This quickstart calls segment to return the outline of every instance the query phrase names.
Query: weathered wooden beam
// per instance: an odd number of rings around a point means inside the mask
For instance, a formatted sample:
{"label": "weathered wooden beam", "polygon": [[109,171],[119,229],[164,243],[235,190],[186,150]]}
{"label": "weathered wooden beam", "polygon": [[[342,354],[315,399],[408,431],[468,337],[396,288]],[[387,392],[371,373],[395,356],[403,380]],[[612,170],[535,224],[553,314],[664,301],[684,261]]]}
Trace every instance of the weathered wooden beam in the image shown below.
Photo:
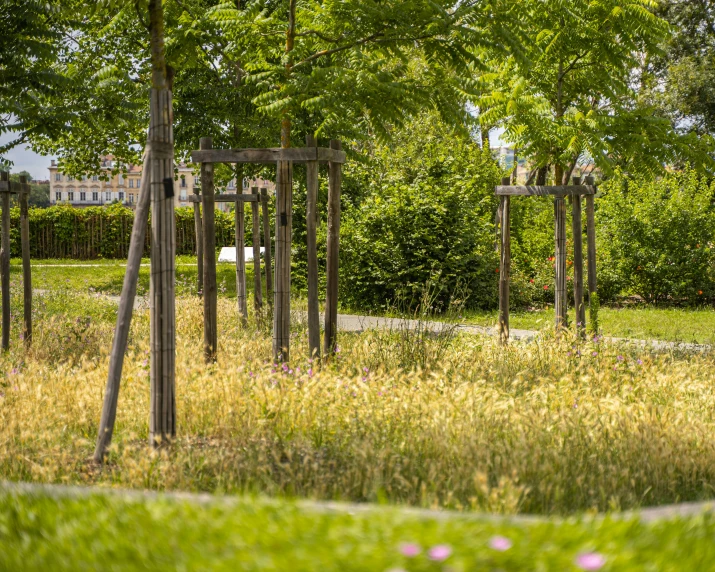
{"label": "weathered wooden beam", "polygon": [[[586,196],[587,234],[587,262],[588,282],[589,304],[589,318],[591,321],[591,327],[598,327],[594,320],[594,314],[598,310],[594,307],[595,302],[594,298],[597,293],[596,260],[596,244],[594,195]],[[593,177],[587,177],[586,180],[590,185],[594,184]]]}
{"label": "weathered wooden beam", "polygon": [[[0,259],[0,275],[2,307],[2,350],[6,351],[9,350],[10,331],[10,195],[6,192],[1,195],[0,236],[1,234]],[[9,172],[1,172],[1,180],[6,183],[9,183]]]}
{"label": "weathered wooden beam", "polygon": [[193,196],[190,196],[193,202],[196,244],[197,262],[197,292],[199,296],[203,296],[203,227],[200,203],[201,203],[200,187],[194,185],[193,192]]}
{"label": "weathered wooden beam", "polygon": [[266,280],[266,300],[269,305],[272,305],[273,287],[273,281],[271,251],[272,246],[271,242],[270,225],[268,207],[268,196],[266,188],[260,188],[261,198],[261,210],[263,229],[264,255],[264,261]]}
{"label": "weathered wooden beam", "polygon": [[276,182],[275,239],[275,270],[274,293],[273,336],[273,351],[274,359],[285,362],[289,361],[290,351],[290,285],[292,222],[292,182],[293,164],[288,161],[279,161],[277,165]]}
{"label": "weathered wooden beam", "polygon": [[[214,202],[257,202],[261,199],[259,197],[249,194],[234,194],[225,193],[223,194],[218,194],[214,195]],[[198,197],[189,195],[186,199],[190,202],[201,202],[201,199]]]}
{"label": "weathered wooden beam", "polygon": [[[511,252],[510,245],[510,196],[506,195],[500,197],[500,231],[501,239],[499,287],[499,323],[498,323],[500,343],[505,344],[509,341],[509,311],[510,269]],[[508,182],[509,178],[505,178],[502,182]]]}
{"label": "weathered wooden beam", "polygon": [[561,328],[566,327],[567,317],[566,269],[566,206],[564,197],[555,197],[554,202],[555,224],[555,322],[557,334]]}
{"label": "weathered wooden beam", "polygon": [[[26,347],[31,346],[32,334],[32,289],[31,272],[30,249],[30,239],[29,222],[28,203],[29,193],[23,192],[19,194],[20,210],[21,252],[22,257],[23,279],[23,339]],[[25,183],[25,176],[20,176],[20,183]]]}
{"label": "weathered wooden beam", "polygon": [[[308,330],[309,352],[311,357],[320,358],[320,353],[319,291],[318,293],[319,284],[317,250],[317,198],[319,183],[318,177],[319,167],[317,160],[306,163],[306,224],[307,246],[307,277],[308,299]],[[314,147],[316,143],[312,135],[307,135],[306,140],[306,147]]]}
{"label": "weathered wooden beam", "polygon": [[294,163],[301,163],[309,161],[344,163],[346,159],[345,153],[341,150],[314,148],[297,148],[231,149],[221,150],[217,149],[192,151],[192,162],[197,163],[275,163],[279,161],[288,161]]}
{"label": "weathered wooden beam", "polygon": [[[216,358],[217,344],[217,297],[216,268],[214,178],[213,165],[209,163],[201,163],[201,182],[203,221],[203,278],[204,292],[203,296],[204,304],[204,356],[207,363],[214,362]],[[200,139],[200,145],[202,149],[210,149],[212,145],[212,138],[208,137]]]}
{"label": "weathered wooden beam", "polygon": [[[325,322],[323,354],[329,357],[337,348],[338,285],[339,269],[340,202],[342,174],[340,163],[330,162],[329,167],[328,215],[327,228],[326,285],[325,316]],[[341,142],[337,140],[331,140],[331,147],[340,150]]]}
{"label": "weathered wooden beam", "polygon": [[[574,195],[572,205],[572,227],[574,254],[573,264],[574,272],[574,303],[576,315],[576,329],[581,336],[585,331],[585,309],[583,301],[583,251],[582,236],[583,232],[581,211],[582,207],[581,195]],[[580,177],[574,177],[574,185],[580,184]]]}
{"label": "weathered wooden beam", "polygon": [[29,193],[31,190],[31,185],[23,181],[17,182],[6,180],[8,181],[0,181],[0,193],[3,192],[8,193],[6,192],[17,194],[25,192]]}
{"label": "weathered wooden beam", "polygon": [[523,186],[501,185],[495,187],[495,194],[501,196],[551,196],[588,195],[592,195],[596,192],[595,187],[588,185],[576,185],[540,186]]}
{"label": "weathered wooden beam", "polygon": [[150,401],[149,444],[156,447],[165,441],[174,438],[176,431],[175,381],[175,220],[173,190],[173,118],[171,90],[154,88],[151,92],[152,96],[150,111],[151,123],[149,141],[156,141],[165,147],[165,152],[152,153],[151,170],[151,234],[150,301]]}
{"label": "weathered wooden beam", "polygon": [[239,319],[242,326],[246,327],[248,319],[248,315],[246,295],[246,279],[245,256],[245,215],[244,204],[242,201],[238,201],[235,206],[234,214],[235,216],[235,239],[236,257],[235,261],[236,283],[237,300]]}
{"label": "weathered wooden beam", "polygon": [[[252,225],[252,240],[253,254],[254,276],[254,309],[256,312],[256,317],[258,317],[262,309],[263,304],[262,291],[260,241],[260,220],[259,203],[255,201],[251,203]],[[251,193],[259,200],[258,187],[251,187]]]}

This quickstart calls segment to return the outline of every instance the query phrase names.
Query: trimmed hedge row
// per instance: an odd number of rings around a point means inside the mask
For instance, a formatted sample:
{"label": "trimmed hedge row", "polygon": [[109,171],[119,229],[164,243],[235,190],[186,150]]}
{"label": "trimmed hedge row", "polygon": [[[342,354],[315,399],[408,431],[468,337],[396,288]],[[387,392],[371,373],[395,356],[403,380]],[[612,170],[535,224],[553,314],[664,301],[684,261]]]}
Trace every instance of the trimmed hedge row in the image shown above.
{"label": "trimmed hedge row", "polygon": [[[67,258],[87,260],[101,258],[126,258],[128,250],[133,222],[134,211],[122,205],[117,204],[106,207],[75,208],[69,205],[58,205],[47,208],[30,208],[29,215],[31,257],[35,259],[58,258]],[[196,250],[193,208],[188,207],[176,208],[176,254],[193,254]],[[216,211],[215,218],[217,246],[234,244],[234,214]],[[12,208],[11,213],[11,256],[21,256],[20,229],[19,225],[20,213],[19,208]],[[147,232],[143,256],[150,256],[151,232]]]}

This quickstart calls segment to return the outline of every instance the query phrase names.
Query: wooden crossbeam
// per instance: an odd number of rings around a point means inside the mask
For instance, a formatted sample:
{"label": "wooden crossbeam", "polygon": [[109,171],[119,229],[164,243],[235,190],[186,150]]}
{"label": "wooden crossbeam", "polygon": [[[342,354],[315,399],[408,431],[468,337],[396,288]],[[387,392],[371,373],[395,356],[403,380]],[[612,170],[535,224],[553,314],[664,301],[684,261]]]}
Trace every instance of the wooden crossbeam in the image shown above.
{"label": "wooden crossbeam", "polygon": [[0,181],[0,192],[8,192],[17,194],[23,192],[31,192],[31,187],[29,184],[10,181]]}
{"label": "wooden crossbeam", "polygon": [[547,186],[515,186],[501,185],[495,187],[495,194],[499,196],[551,196],[560,197],[572,195],[594,195],[596,192],[596,187],[591,185],[569,185]]}
{"label": "wooden crossbeam", "polygon": [[275,163],[279,161],[289,161],[295,163],[304,163],[310,161],[344,163],[346,159],[345,153],[341,150],[313,147],[299,148],[230,149],[224,150],[217,149],[192,151],[192,162],[197,163]]}
{"label": "wooden crossbeam", "polygon": [[[248,194],[220,194],[214,195],[214,202],[259,202],[261,198],[256,195]],[[186,198],[190,202],[195,202],[200,203],[202,199],[200,195],[190,195]]]}

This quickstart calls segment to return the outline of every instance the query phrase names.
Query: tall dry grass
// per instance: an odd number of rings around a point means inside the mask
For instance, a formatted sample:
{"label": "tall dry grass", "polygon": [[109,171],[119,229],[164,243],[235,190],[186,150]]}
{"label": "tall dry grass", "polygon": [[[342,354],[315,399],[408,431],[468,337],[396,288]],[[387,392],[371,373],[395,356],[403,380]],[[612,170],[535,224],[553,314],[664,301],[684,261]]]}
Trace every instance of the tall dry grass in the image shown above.
{"label": "tall dry grass", "polygon": [[[270,336],[266,326],[240,330],[233,300],[219,300],[219,360],[207,367],[202,360],[202,303],[196,299],[177,300],[177,379],[178,439],[159,453],[146,448],[149,393],[147,312],[139,312],[134,322],[131,348],[126,358],[113,447],[107,465],[99,469],[90,462],[102,402],[112,330],[111,315],[96,301],[78,296],[74,304],[90,315],[78,319],[47,311],[38,322],[34,349],[26,355],[18,345],[1,361],[6,373],[0,388],[0,478],[48,482],[97,483],[144,488],[260,493],[504,512],[567,513],[580,510],[622,508],[712,497],[715,469],[713,355],[651,355],[642,350],[550,339],[502,348],[489,338],[454,336],[439,362],[419,370],[403,367],[409,341],[401,331],[392,339],[383,333],[342,334],[338,357],[321,369],[307,358],[305,329],[298,322],[294,334],[294,360],[285,368],[270,361]],[[411,343],[431,344],[430,336],[420,336]]]}

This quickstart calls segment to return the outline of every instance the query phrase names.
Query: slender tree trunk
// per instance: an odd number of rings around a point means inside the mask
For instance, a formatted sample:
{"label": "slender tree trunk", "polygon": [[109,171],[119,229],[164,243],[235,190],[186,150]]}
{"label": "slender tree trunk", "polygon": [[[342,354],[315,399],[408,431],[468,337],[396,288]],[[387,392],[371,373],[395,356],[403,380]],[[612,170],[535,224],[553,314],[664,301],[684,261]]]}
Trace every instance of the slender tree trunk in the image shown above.
{"label": "slender tree trunk", "polygon": [[546,166],[539,167],[537,171],[536,180],[536,185],[546,185],[546,179],[550,165],[544,165]]}

